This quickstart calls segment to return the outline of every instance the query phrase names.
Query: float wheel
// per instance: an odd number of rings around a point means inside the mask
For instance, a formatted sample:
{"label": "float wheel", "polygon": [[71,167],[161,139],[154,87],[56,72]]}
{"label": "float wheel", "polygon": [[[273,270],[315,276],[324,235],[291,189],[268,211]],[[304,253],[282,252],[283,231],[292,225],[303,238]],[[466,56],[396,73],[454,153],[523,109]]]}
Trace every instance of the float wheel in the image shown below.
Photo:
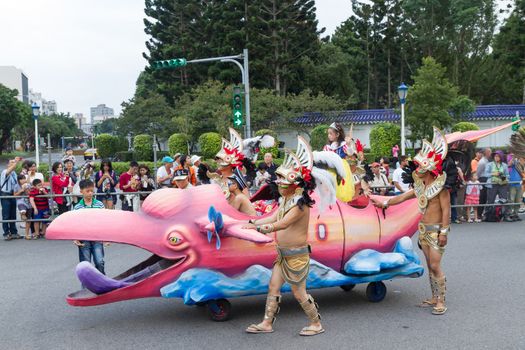
{"label": "float wheel", "polygon": [[379,281],[377,282],[373,282],[369,283],[367,287],[366,292],[367,299],[371,302],[378,302],[382,301],[385,297],[387,291],[386,286],[383,282]]}
{"label": "float wheel", "polygon": [[348,284],[344,285],[341,285],[340,287],[343,291],[348,292],[352,290],[355,286],[355,284]]}
{"label": "float wheel", "polygon": [[230,302],[226,299],[219,299],[215,300],[211,300],[207,302],[208,311],[211,319],[214,321],[219,322],[227,321],[230,317],[231,306]]}

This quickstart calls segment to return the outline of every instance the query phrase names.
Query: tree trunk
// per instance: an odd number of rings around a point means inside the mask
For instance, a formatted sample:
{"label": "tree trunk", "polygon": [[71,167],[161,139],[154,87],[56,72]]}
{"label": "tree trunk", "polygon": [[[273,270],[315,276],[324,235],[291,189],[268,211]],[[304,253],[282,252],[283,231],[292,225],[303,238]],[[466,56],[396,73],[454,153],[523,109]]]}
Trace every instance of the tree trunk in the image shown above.
{"label": "tree trunk", "polygon": [[370,67],[371,66],[370,59],[369,38],[369,30],[367,27],[366,38],[366,42],[367,62],[367,88],[366,105],[366,109],[370,109],[370,86],[371,82]]}
{"label": "tree trunk", "polygon": [[[280,74],[279,53],[278,36],[276,28],[275,29],[275,25],[272,30],[272,39],[274,47],[274,81],[276,91],[280,96],[281,92],[281,79]],[[272,1],[272,15],[273,23],[277,22],[277,15],[276,0]]]}
{"label": "tree trunk", "polygon": [[388,104],[388,108],[392,108],[391,83],[391,56],[390,48],[388,48],[387,53],[387,88]]}

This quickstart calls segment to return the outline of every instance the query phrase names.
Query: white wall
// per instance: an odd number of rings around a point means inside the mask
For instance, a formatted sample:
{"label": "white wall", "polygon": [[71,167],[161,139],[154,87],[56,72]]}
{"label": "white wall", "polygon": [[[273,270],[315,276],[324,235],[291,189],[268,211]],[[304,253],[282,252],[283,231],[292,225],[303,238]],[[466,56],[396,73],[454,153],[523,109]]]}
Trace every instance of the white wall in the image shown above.
{"label": "white wall", "polygon": [[[508,142],[512,133],[511,127],[510,127],[480,140],[477,145],[479,147],[503,147],[508,146]],[[370,132],[374,124],[354,124],[353,131],[353,135],[354,139],[359,139],[365,146],[365,148],[370,148]],[[277,131],[278,139],[285,142],[285,148],[294,149],[297,144],[296,140],[299,133],[293,130],[282,130]],[[508,120],[486,120],[475,122],[482,130],[491,128],[511,122],[509,118]],[[349,133],[349,126],[344,124],[345,132]],[[307,140],[310,140],[307,134],[300,134]],[[411,132],[407,127],[407,135]],[[310,130],[314,128],[311,126]],[[409,147],[410,143],[406,145]]]}
{"label": "white wall", "polygon": [[23,91],[22,82],[22,71],[13,66],[0,66],[0,83],[11,89],[18,89],[18,94],[17,98],[21,101],[23,101],[23,97],[22,95]]}

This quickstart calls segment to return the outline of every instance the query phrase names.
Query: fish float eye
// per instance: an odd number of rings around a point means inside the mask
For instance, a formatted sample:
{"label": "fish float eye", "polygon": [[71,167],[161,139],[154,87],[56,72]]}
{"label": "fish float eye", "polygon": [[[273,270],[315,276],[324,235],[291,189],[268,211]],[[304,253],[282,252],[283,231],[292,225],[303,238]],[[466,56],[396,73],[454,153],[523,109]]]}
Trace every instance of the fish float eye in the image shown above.
{"label": "fish float eye", "polygon": [[175,234],[173,234],[168,237],[168,242],[169,240],[170,245],[178,245],[182,243],[183,239],[177,235]]}

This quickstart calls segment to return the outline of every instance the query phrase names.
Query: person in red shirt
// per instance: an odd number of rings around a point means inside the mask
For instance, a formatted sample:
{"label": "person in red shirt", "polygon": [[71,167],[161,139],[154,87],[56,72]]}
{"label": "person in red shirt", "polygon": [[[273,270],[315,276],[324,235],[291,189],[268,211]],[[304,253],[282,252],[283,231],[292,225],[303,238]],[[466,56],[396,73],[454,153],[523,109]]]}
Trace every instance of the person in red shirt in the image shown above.
{"label": "person in red shirt", "polygon": [[[53,175],[51,180],[53,193],[58,195],[66,193],[70,182],[69,173],[63,171],[63,165],[59,162],[55,162],[52,167]],[[65,197],[60,196],[54,198],[54,199],[58,206],[58,210],[59,214],[61,214],[68,211],[67,201],[66,201]]]}
{"label": "person in red shirt", "polygon": [[120,188],[125,194],[121,196],[122,204],[122,210],[127,211],[133,211],[133,207],[134,201],[139,200],[138,196],[134,195],[130,195],[129,193],[137,192],[140,185],[138,174],[138,162],[132,161],[127,172],[121,174],[119,180]]}
{"label": "person in red shirt", "polygon": [[[29,198],[31,206],[33,207],[34,219],[45,219],[49,218],[50,214],[49,201],[47,197],[36,197],[39,195],[45,195],[48,193],[40,179],[34,179],[32,185],[33,183],[33,187],[29,193]],[[36,239],[45,236],[47,225],[49,221],[42,221],[38,222],[35,222],[34,228],[35,230],[35,234],[32,239]],[[40,232],[40,227],[42,228]]]}

